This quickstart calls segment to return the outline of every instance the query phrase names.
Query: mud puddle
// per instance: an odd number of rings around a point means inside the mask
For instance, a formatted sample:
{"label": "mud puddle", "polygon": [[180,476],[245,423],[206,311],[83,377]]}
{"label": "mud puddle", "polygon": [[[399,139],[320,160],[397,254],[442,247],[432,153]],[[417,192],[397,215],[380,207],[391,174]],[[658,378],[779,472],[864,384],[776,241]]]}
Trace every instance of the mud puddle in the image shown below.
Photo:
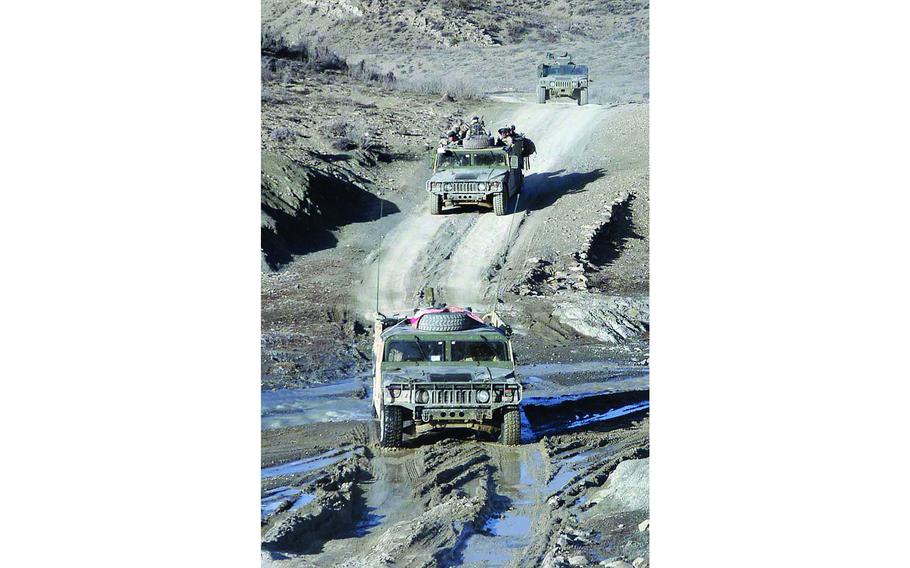
{"label": "mud puddle", "polygon": [[315,494],[311,493],[306,493],[302,489],[285,486],[281,486],[266,492],[266,493],[261,499],[261,519],[264,520],[272,514],[287,501],[292,502],[288,510],[295,510],[305,505],[315,499]]}
{"label": "mud puddle", "polygon": [[328,422],[350,420],[365,420],[370,418],[369,388],[364,378],[358,377],[336,383],[314,387],[265,391],[261,392],[261,429],[268,429],[302,425],[317,422]]}
{"label": "mud puddle", "polygon": [[319,555],[311,558],[317,566],[360,566],[359,561],[353,560],[352,556],[367,554],[382,539],[388,539],[388,534],[398,531],[396,525],[412,520],[419,515],[423,510],[418,500],[413,497],[413,480],[417,475],[412,453],[405,451],[395,455],[374,455],[371,459],[372,479],[360,484],[363,491],[363,507],[359,514],[359,518],[352,528],[326,543]]}
{"label": "mud puddle", "polygon": [[522,408],[529,430],[535,439],[545,436],[601,425],[615,419],[634,416],[646,413],[649,408],[649,389],[626,392],[562,396],[558,397],[547,397],[527,400]]}
{"label": "mud puddle", "polygon": [[353,455],[353,449],[349,446],[342,446],[342,447],[311,457],[261,469],[261,479],[265,479],[283,476],[296,475],[313,471],[329,466]]}
{"label": "mud puddle", "polygon": [[489,447],[496,460],[496,488],[497,498],[493,500],[495,509],[490,515],[482,528],[467,539],[461,552],[462,566],[481,567],[506,566],[513,562],[528,545],[533,534],[533,526],[543,497],[540,491],[544,477],[545,464],[540,451],[536,446],[517,448]]}

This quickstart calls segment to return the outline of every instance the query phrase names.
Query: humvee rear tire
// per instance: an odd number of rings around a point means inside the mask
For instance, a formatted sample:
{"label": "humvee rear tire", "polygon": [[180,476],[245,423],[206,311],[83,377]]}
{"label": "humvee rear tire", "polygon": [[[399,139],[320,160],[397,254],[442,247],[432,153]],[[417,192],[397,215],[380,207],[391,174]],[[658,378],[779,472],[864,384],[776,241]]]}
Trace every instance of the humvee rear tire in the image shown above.
{"label": "humvee rear tire", "polygon": [[585,88],[580,90],[578,101],[578,105],[580,106],[587,105],[588,103],[588,90],[589,89]]}
{"label": "humvee rear tire", "polygon": [[400,447],[402,442],[403,419],[401,406],[383,406],[380,416],[381,429],[380,438],[380,444],[382,447],[395,448]]}
{"label": "humvee rear tire", "polygon": [[447,332],[450,331],[459,331],[473,328],[478,322],[463,312],[441,312],[439,313],[432,313],[423,315],[418,321],[417,326],[418,330]]}
{"label": "humvee rear tire", "polygon": [[505,202],[506,202],[504,193],[498,193],[493,195],[493,209],[496,216],[502,216],[506,214],[505,207]]}
{"label": "humvee rear tire", "polygon": [[545,104],[546,102],[546,98],[547,92],[546,88],[543,87],[539,87],[541,88],[538,88],[538,103],[541,104]]}
{"label": "humvee rear tire", "polygon": [[500,435],[500,443],[506,445],[515,446],[520,444],[520,437],[521,433],[520,418],[519,412],[517,408],[510,408],[503,411]]}
{"label": "humvee rear tire", "polygon": [[431,194],[430,207],[430,211],[431,215],[438,215],[441,213],[443,205],[443,197],[440,195]]}

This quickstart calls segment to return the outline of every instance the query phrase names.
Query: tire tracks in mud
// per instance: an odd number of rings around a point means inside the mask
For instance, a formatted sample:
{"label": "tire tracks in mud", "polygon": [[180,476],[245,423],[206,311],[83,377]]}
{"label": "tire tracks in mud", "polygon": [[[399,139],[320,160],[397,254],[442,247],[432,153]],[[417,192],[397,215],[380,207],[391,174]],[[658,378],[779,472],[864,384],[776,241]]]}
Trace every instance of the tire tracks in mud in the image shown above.
{"label": "tire tracks in mud", "polygon": [[403,567],[560,565],[555,559],[571,547],[595,541],[599,537],[579,526],[577,515],[584,510],[587,489],[600,487],[621,461],[649,456],[647,419],[607,431],[584,431],[547,437],[515,448],[475,439],[470,435],[447,437],[429,435],[400,450],[384,450],[367,444],[354,446],[352,457],[331,466],[304,490],[317,494],[313,502],[295,511],[278,511],[263,527],[263,565],[297,567],[334,566],[361,568],[395,565]]}

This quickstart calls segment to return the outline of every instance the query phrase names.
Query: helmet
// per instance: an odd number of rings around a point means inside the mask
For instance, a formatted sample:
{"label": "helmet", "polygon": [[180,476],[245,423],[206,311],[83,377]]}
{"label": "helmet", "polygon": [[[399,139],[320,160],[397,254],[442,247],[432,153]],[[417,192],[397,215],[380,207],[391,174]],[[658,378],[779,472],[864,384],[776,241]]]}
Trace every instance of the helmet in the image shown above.
{"label": "helmet", "polygon": [[479,122],[479,117],[477,116],[473,116],[471,120],[472,123],[476,123]]}

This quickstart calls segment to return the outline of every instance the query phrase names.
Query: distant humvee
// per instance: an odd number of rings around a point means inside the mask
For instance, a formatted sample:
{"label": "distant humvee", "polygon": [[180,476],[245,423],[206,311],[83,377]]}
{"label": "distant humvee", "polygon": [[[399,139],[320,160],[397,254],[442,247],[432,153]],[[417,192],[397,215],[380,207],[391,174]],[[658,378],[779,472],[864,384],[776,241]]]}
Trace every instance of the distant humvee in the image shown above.
{"label": "distant humvee", "polygon": [[518,446],[521,436],[519,405],[522,399],[522,387],[516,373],[511,341],[511,330],[494,311],[485,315],[460,307],[436,307],[415,310],[410,314],[377,317],[374,330],[374,377],[372,401],[380,445],[384,447],[400,447],[405,432],[414,435],[433,429],[466,428],[499,434],[500,443]]}
{"label": "distant humvee", "polygon": [[547,59],[545,63],[539,65],[537,70],[538,82],[537,92],[538,96],[538,103],[545,104],[548,99],[555,97],[569,97],[575,99],[579,106],[588,104],[588,86],[590,81],[588,75],[588,67],[584,65],[576,65],[571,60],[571,56],[567,53],[557,56],[551,53],[546,53]]}

